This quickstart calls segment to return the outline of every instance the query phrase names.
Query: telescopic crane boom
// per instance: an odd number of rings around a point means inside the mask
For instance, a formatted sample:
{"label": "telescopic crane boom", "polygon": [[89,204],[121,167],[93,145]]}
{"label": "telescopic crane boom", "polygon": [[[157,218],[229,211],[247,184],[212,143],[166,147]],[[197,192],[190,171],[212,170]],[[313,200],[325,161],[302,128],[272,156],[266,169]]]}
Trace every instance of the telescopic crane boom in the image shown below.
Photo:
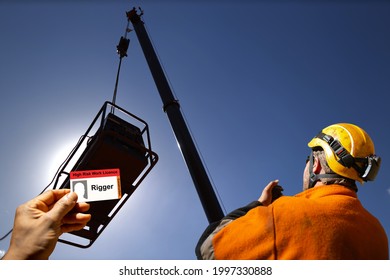
{"label": "telescopic crane boom", "polygon": [[180,103],[175,99],[152,44],[145,28],[144,23],[141,19],[142,10],[139,15],[134,7],[132,10],[126,13],[128,20],[132,23],[154,80],[163,103],[163,110],[167,115],[184,159],[186,163],[209,223],[217,221],[223,218],[224,214],[203,164],[190,133],[180,110]]}

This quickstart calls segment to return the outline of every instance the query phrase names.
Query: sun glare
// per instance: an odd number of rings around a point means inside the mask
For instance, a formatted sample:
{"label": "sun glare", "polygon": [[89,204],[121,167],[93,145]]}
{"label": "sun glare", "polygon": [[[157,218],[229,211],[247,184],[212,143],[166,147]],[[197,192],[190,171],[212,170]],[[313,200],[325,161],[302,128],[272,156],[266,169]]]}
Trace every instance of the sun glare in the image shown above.
{"label": "sun glare", "polygon": [[57,171],[67,158],[70,153],[77,143],[77,139],[71,139],[73,140],[68,139],[70,140],[65,141],[62,143],[57,145],[57,147],[50,157],[49,162],[47,169],[47,181],[50,182],[56,174]]}

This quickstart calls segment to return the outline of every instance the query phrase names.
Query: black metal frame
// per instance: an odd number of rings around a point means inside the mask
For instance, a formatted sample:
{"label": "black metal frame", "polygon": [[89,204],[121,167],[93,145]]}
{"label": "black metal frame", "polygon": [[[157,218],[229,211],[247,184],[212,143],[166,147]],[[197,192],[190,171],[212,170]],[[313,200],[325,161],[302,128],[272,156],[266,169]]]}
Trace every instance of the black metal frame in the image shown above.
{"label": "black metal frame", "polygon": [[[101,222],[101,225],[96,233],[93,233],[87,238],[80,237],[90,243],[85,245],[62,238],[69,234],[64,234],[59,240],[59,242],[75,246],[81,248],[89,248],[96,240],[127,201],[135,190],[145,178],[158,161],[158,155],[151,150],[151,144],[148,124],[140,118],[120,107],[108,101],[106,101],[97,114],[89,127],[80,139],[75,147],[71,152],[57,173],[55,179],[53,189],[59,188],[63,188],[63,187],[69,179],[71,171],[77,166],[78,162],[73,167],[69,172],[65,171],[72,159],[79,150],[83,143],[87,140],[87,145],[78,161],[80,160],[88,149],[89,134],[97,124],[99,118],[101,118],[98,130],[103,128],[104,122],[107,115],[108,107],[111,106],[111,112],[113,113],[115,108],[116,109],[145,126],[140,130],[145,146],[134,143],[134,146],[140,151],[145,154],[148,162],[146,166],[133,183],[131,188],[126,188],[125,192],[122,194],[122,198],[116,202],[115,206],[112,209],[109,216],[105,220]],[[60,181],[60,177],[65,174],[67,177],[62,181],[62,185],[58,187]]]}

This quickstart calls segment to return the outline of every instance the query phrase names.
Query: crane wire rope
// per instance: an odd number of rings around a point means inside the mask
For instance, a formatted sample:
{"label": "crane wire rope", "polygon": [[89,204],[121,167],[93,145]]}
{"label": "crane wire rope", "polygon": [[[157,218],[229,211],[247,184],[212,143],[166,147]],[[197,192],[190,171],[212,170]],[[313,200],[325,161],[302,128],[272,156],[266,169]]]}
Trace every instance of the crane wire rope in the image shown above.
{"label": "crane wire rope", "polygon": [[[116,102],[117,92],[121,67],[123,57],[127,56],[127,51],[129,44],[130,39],[127,39],[127,34],[132,31],[129,28],[130,21],[128,18],[127,23],[126,29],[124,35],[125,36],[121,36],[119,43],[117,46],[117,52],[119,56],[119,61],[116,78],[114,90],[113,95],[112,102],[115,106]],[[111,109],[111,113],[114,113],[114,105]]]}

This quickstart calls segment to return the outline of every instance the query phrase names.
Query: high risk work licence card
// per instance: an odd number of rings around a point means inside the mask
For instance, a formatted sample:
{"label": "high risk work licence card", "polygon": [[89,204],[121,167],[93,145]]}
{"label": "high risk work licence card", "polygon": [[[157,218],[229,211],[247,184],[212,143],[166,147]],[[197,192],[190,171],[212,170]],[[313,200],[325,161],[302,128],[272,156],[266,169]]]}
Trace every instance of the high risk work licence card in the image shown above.
{"label": "high risk work licence card", "polygon": [[120,173],[120,169],[103,169],[99,170],[74,171],[70,172],[70,189],[78,194],[78,202],[87,202],[107,200],[120,199],[122,195],[121,192]]}

